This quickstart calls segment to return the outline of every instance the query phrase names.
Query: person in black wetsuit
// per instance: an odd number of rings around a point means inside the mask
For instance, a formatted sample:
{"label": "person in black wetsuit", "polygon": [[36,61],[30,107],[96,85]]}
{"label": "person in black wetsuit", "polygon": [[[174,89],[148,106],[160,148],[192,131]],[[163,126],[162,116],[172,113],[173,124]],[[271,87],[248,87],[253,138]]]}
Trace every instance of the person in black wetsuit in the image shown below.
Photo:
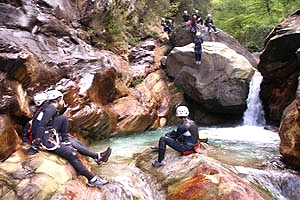
{"label": "person in black wetsuit", "polygon": [[210,14],[208,14],[205,20],[205,23],[204,23],[207,28],[208,28],[208,31],[209,33],[212,32],[211,29],[215,30],[214,31],[214,33],[218,33],[219,32],[214,24],[212,17],[212,15]]}
{"label": "person in black wetsuit", "polygon": [[197,32],[194,41],[195,46],[194,47],[194,52],[196,63],[197,64],[201,64],[202,47],[203,39],[201,35],[201,32]]}
{"label": "person in black wetsuit", "polygon": [[185,9],[183,16],[182,15],[183,21],[184,22],[189,22],[189,21],[191,17],[188,13],[187,9],[186,11]]}
{"label": "person in black wetsuit", "polygon": [[[30,155],[36,154],[41,146],[43,149],[60,156],[68,161],[74,168],[79,175],[85,176],[88,180],[88,186],[93,187],[101,187],[109,182],[95,175],[86,168],[76,154],[77,149],[79,152],[83,149],[88,149],[79,140],[74,140],[72,145],[72,140],[69,136],[68,131],[68,127],[65,123],[66,117],[58,112],[60,109],[64,108],[65,102],[64,104],[63,95],[60,91],[56,90],[52,90],[47,93],[47,98],[48,102],[43,102],[43,104],[37,111],[32,121],[32,133],[33,139],[31,147],[28,149],[27,154]],[[107,160],[111,152],[111,148],[109,153]],[[93,156],[102,156],[96,154]]]}
{"label": "person in black wetsuit", "polygon": [[164,159],[166,150],[166,145],[170,146],[173,149],[179,152],[189,151],[193,149],[199,142],[199,138],[198,127],[195,122],[188,117],[189,115],[189,111],[187,107],[185,106],[179,106],[176,110],[176,116],[180,118],[183,122],[178,126],[176,132],[174,129],[173,131],[168,133],[164,136],[160,137],[158,147],[156,147],[158,150],[158,159],[152,162],[152,166],[157,167],[159,167],[165,165]]}

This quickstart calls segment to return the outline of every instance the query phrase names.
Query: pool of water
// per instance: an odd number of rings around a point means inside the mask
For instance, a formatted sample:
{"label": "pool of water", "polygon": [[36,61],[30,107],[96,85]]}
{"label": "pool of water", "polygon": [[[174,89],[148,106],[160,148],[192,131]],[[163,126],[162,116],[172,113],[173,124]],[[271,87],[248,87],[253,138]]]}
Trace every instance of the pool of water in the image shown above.
{"label": "pool of water", "polygon": [[[262,127],[248,126],[240,126],[236,127],[199,127],[199,134],[207,137],[210,148],[207,155],[227,164],[236,165],[258,168],[265,166],[267,161],[279,156],[278,150],[280,141],[278,133],[266,130]],[[107,140],[92,144],[91,148],[97,151],[101,151],[110,145],[113,149],[112,157],[131,157],[135,154],[143,151],[144,149],[149,148],[153,145],[157,144],[159,137],[172,130],[176,129],[176,127],[170,126],[152,131],[148,131],[141,133],[120,137],[112,138]]]}

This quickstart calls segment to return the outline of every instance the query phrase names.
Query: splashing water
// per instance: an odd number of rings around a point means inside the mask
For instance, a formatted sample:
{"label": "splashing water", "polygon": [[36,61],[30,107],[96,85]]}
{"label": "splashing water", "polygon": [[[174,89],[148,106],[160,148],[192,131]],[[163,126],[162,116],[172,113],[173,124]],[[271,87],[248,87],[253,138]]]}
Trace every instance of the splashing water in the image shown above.
{"label": "splashing water", "polygon": [[260,85],[262,81],[263,77],[261,75],[258,71],[256,71],[253,76],[251,81],[250,84],[249,92],[247,100],[247,109],[244,113],[243,119],[243,123],[244,125],[253,126],[264,126],[266,125],[263,108],[261,100],[259,96],[260,89]]}

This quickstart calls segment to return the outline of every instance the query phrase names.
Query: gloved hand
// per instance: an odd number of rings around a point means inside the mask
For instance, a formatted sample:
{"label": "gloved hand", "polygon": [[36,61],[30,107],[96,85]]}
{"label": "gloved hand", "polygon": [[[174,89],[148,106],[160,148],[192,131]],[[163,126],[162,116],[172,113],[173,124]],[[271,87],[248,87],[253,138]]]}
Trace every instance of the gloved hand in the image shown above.
{"label": "gloved hand", "polygon": [[26,154],[29,155],[33,155],[37,153],[38,151],[38,149],[36,147],[32,146],[27,150]]}

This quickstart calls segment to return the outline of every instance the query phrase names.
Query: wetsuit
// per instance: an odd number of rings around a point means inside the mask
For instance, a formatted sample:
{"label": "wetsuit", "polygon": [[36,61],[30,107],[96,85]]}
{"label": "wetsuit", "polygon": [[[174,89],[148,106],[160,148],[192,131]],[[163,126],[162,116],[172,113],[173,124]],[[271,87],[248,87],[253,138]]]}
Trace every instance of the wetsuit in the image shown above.
{"label": "wetsuit", "polygon": [[196,37],[194,40],[195,47],[194,48],[195,60],[197,61],[201,61],[202,48],[203,38],[201,37]]}
{"label": "wetsuit", "polygon": [[214,24],[212,19],[210,18],[206,18],[205,21],[205,26],[209,27],[208,28],[208,32],[212,31],[210,30],[213,29],[215,33],[216,31],[217,33],[217,30]]}
{"label": "wetsuit", "polygon": [[193,149],[194,147],[198,142],[199,135],[198,132],[198,128],[196,124],[193,120],[186,118],[182,124],[178,126],[176,131],[171,131],[173,132],[168,133],[164,136],[160,137],[158,152],[159,150],[158,157],[158,162],[162,162],[164,159],[166,149],[166,145],[170,146],[173,149],[179,152],[189,151]]}
{"label": "wetsuit", "polygon": [[[59,120],[57,120],[54,124],[55,118],[56,116],[57,118],[57,112],[55,107],[51,104],[45,104],[39,111],[39,113],[37,113],[37,117],[33,119],[32,130],[33,134],[34,144],[39,144],[41,143],[48,148],[50,148],[54,146],[54,145],[47,141],[46,133],[44,132],[50,128],[54,128],[60,124]],[[90,172],[88,171],[76,154],[76,150],[70,145],[67,145],[61,142],[60,141],[59,147],[53,150],[48,151],[60,156],[65,159],[73,166],[77,173],[84,176],[89,180],[93,178],[95,176]],[[68,126],[62,127],[65,128]],[[66,135],[63,136],[66,137]]]}

